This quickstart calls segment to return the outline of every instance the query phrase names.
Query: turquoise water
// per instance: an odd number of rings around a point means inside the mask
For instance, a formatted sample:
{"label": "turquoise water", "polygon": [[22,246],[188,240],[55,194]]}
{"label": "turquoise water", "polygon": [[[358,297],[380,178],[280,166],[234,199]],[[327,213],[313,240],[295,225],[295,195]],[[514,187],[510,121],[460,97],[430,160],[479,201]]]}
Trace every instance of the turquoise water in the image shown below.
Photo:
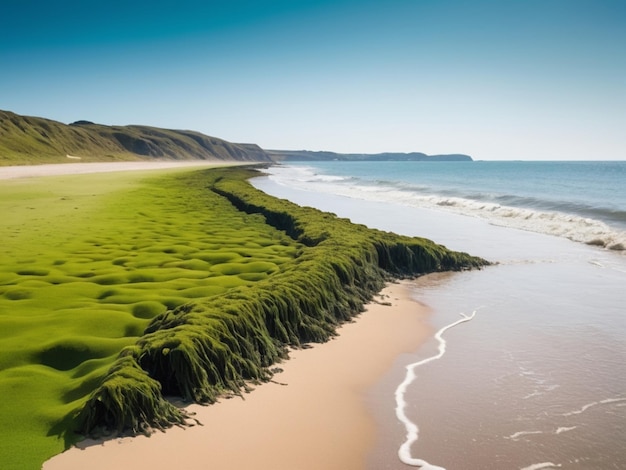
{"label": "turquoise water", "polygon": [[327,162],[270,167],[269,176],[255,180],[254,184],[268,193],[328,211],[369,226],[415,236],[425,236],[452,248],[482,256],[498,264],[480,271],[432,274],[414,281],[413,297],[433,310],[430,321],[437,331],[476,311],[475,317],[443,332],[446,353],[434,361],[441,343],[435,338],[414,353],[403,356],[367,397],[380,432],[370,459],[372,470],[407,468],[397,454],[407,437],[406,427],[396,416],[395,390],[405,379],[405,366],[422,362],[404,395],[407,418],[419,428],[418,437],[403,460],[431,462],[421,470],[439,468],[454,470],[625,469],[626,465],[626,259],[623,217],[626,207],[623,162],[492,162],[416,164],[411,162],[367,163]]}
{"label": "turquoise water", "polygon": [[[418,207],[440,209],[461,214],[484,218],[495,224],[566,237],[579,242],[597,244],[619,250],[626,248],[626,162],[342,162],[316,162],[314,166],[309,164],[292,165],[283,173],[300,187],[370,200],[384,200]],[[275,169],[274,179],[279,182],[283,174],[282,169]]]}

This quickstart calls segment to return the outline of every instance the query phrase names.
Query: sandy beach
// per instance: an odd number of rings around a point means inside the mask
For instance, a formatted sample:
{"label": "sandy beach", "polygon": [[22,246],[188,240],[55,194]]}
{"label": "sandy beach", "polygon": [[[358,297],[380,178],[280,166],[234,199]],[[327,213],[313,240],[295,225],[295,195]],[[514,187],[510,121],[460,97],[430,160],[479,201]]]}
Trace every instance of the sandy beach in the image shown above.
{"label": "sandy beach", "polygon": [[230,166],[254,164],[254,162],[194,160],[192,161],[145,161],[78,163],[47,164],[39,165],[9,166],[0,166],[0,180],[7,179],[78,174],[98,173],[124,171],[133,171],[154,170],[174,168],[181,168]]}
{"label": "sandy beach", "polygon": [[386,287],[355,321],[342,326],[337,337],[327,343],[291,352],[290,359],[279,365],[284,371],[275,375],[273,382],[258,386],[243,398],[230,398],[211,406],[192,405],[188,408],[203,425],[184,429],[173,428],[164,433],[158,432],[149,437],[117,438],[104,441],[87,440],[44,463],[44,470],[135,468],[167,469],[182,468],[190,470],[211,468],[223,470],[248,468],[281,470],[360,469],[365,467],[367,458],[375,437],[375,428],[364,399],[365,393],[392,364],[399,354],[416,350],[433,332],[424,322],[429,310],[411,299],[408,281]]}

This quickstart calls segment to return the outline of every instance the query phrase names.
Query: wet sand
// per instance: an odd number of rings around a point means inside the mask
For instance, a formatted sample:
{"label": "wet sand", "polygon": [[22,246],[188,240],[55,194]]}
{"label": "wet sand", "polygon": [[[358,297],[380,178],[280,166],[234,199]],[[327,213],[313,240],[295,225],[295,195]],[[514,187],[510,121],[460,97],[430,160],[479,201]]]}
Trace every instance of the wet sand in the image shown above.
{"label": "wet sand", "polygon": [[173,428],[164,433],[158,432],[149,437],[119,438],[103,441],[88,440],[44,463],[44,470],[149,468],[153,470],[179,468],[190,470],[212,468],[223,470],[248,468],[280,470],[363,469],[375,439],[375,425],[365,400],[367,390],[389,369],[400,354],[416,350],[433,332],[424,321],[429,310],[411,299],[408,282],[388,285],[355,321],[344,325],[339,330],[339,336],[326,343],[307,349],[292,351],[289,360],[279,365],[284,371],[275,375],[273,382],[259,386],[244,398],[226,399],[215,405],[205,407],[193,405],[188,408],[203,425],[184,429]]}

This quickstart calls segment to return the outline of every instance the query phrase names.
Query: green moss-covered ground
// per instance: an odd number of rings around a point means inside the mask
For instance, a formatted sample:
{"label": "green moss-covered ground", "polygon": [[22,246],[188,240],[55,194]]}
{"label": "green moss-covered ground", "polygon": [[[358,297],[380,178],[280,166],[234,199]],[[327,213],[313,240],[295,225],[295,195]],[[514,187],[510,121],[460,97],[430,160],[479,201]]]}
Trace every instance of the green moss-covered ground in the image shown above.
{"label": "green moss-covered ground", "polygon": [[389,277],[481,266],[484,261],[447,250],[429,241],[374,231],[338,218],[264,195],[244,181],[252,172],[239,169],[212,169],[159,174],[115,173],[4,181],[0,187],[0,262],[0,423],[0,467],[4,469],[38,468],[45,459],[63,450],[78,438],[74,431],[93,433],[127,429],[136,432],[184,421],[185,416],[162,397],[172,393],[193,402],[211,403],[222,393],[240,393],[250,381],[269,379],[268,367],[284,356],[285,346],[329,339],[338,323],[350,319]]}

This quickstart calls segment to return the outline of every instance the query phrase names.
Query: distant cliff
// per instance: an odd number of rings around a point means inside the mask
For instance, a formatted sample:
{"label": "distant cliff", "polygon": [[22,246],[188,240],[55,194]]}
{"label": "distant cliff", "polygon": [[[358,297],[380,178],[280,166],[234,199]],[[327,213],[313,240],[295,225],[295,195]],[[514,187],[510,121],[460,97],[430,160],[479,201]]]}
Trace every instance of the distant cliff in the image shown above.
{"label": "distant cliff", "polygon": [[470,156],[462,154],[428,155],[420,152],[404,153],[353,154],[346,154],[324,151],[306,151],[302,150],[298,151],[280,150],[265,150],[274,161],[330,161],[334,160],[341,161],[473,161]]}
{"label": "distant cliff", "polygon": [[36,164],[75,161],[159,160],[211,160],[234,161],[271,161],[270,156],[258,146],[253,144],[235,144],[197,132],[184,130],[170,130],[138,125],[118,126],[99,125],[88,121],[78,121],[69,125],[52,120],[36,117],[21,116],[11,112],[0,110],[0,165]]}

